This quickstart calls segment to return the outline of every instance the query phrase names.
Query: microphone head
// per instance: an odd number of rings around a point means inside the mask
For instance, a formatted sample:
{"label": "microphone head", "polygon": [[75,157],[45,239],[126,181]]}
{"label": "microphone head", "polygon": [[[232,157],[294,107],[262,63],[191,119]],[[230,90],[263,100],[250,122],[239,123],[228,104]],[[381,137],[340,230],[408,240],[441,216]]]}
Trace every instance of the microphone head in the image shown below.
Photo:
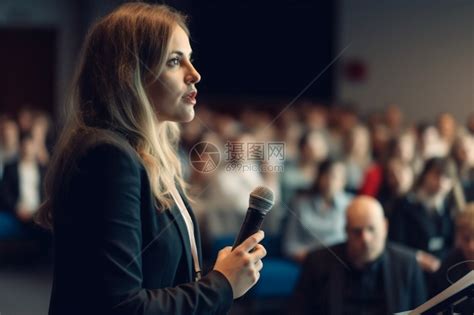
{"label": "microphone head", "polygon": [[270,211],[274,204],[274,195],[273,191],[269,188],[264,186],[259,186],[252,191],[250,195],[249,202],[249,207],[258,211],[265,215]]}

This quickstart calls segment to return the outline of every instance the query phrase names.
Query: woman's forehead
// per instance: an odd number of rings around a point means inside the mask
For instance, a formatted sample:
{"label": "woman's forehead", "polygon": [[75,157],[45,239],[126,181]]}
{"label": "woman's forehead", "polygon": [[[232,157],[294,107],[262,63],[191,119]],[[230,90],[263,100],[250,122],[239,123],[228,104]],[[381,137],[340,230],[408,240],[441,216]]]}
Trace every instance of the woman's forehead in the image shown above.
{"label": "woman's forehead", "polygon": [[177,26],[173,31],[170,40],[169,45],[169,49],[170,53],[176,52],[179,53],[186,55],[184,56],[189,56],[192,52],[191,46],[190,45],[189,38],[187,34],[181,27]]}

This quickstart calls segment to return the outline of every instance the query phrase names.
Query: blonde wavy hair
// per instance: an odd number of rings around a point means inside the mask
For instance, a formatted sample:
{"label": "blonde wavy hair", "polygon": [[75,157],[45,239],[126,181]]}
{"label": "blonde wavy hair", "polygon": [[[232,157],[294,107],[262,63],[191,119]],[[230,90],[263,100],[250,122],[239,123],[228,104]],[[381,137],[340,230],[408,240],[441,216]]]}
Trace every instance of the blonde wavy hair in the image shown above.
{"label": "blonde wavy hair", "polygon": [[77,67],[66,112],[66,121],[55,148],[44,183],[45,199],[38,212],[36,220],[42,226],[53,230],[53,214],[57,209],[61,194],[67,185],[68,174],[74,170],[76,161],[87,149],[98,143],[113,143],[135,154],[146,169],[157,208],[163,210],[171,207],[170,187],[177,184],[186,195],[186,185],[183,179],[181,166],[177,153],[177,148],[180,132],[178,124],[174,122],[158,122],[158,117],[145,91],[145,87],[158,79],[165,66],[171,34],[175,27],[180,27],[189,35],[185,17],[168,6],[139,3],[127,3],[119,7],[92,26],[88,33],[82,48],[80,61]]}

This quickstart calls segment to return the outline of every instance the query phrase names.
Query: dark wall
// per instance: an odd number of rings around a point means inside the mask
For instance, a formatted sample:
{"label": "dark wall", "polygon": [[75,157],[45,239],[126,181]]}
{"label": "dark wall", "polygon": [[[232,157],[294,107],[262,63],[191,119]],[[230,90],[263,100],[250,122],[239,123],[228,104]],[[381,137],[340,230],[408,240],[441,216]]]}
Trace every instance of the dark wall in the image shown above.
{"label": "dark wall", "polygon": [[54,104],[56,53],[56,30],[47,28],[17,28],[0,28],[0,40],[2,44],[0,51],[0,68],[3,72],[0,76],[0,112],[5,112],[16,113],[21,106],[28,105],[35,109],[41,109],[49,112],[53,111]]}
{"label": "dark wall", "polygon": [[[201,100],[206,97],[223,96],[228,99],[251,97],[293,99],[331,62],[333,55],[335,5],[333,1],[310,1],[298,0],[282,2],[274,1],[241,1],[237,2],[210,0],[175,0],[165,2],[189,14],[197,67],[203,78],[199,86]],[[124,1],[120,0],[83,1],[70,0],[58,9],[52,9],[55,1],[51,0],[47,8],[26,6],[20,1],[17,6],[26,10],[28,18],[24,22],[13,20],[12,26],[3,27],[0,36],[3,44],[2,57],[3,80],[0,84],[2,93],[0,104],[3,110],[13,111],[26,102],[52,112],[55,105],[63,104],[79,49],[86,31],[95,19],[105,14]],[[330,99],[333,93],[333,66],[300,96],[322,99]]]}
{"label": "dark wall", "polygon": [[[195,1],[190,11],[191,19],[192,45],[195,52],[195,64],[203,77],[199,86],[201,94],[208,95],[273,97],[294,98],[331,62],[333,57],[335,13],[335,1],[300,1],[276,4],[265,1],[257,5],[244,2],[212,1]],[[302,96],[320,99],[330,99],[333,94],[333,69],[329,68]]]}

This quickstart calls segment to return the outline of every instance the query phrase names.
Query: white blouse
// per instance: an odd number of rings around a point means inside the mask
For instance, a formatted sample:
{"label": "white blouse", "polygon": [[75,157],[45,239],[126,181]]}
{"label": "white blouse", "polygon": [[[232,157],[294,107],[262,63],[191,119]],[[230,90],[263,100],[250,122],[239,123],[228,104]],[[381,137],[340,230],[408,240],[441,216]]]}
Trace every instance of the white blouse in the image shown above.
{"label": "white blouse", "polygon": [[181,214],[183,217],[187,228],[189,239],[193,260],[195,273],[196,273],[196,281],[200,279],[201,275],[201,270],[200,268],[198,256],[193,223],[188,211],[186,208],[184,203],[180,195],[175,186],[172,186],[171,194],[177,205],[179,209]]}

